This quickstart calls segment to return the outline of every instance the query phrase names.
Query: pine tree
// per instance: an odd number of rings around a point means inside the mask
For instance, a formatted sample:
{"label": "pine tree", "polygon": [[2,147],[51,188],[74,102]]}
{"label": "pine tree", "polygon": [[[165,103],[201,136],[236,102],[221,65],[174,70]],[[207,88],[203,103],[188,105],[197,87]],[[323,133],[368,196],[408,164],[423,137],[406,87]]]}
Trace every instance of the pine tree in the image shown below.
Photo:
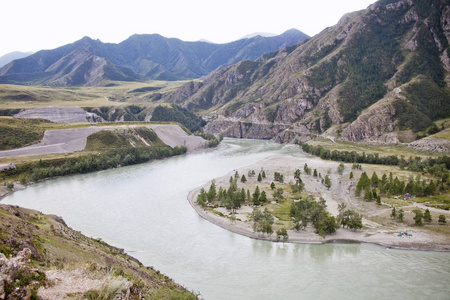
{"label": "pine tree", "polygon": [[258,182],[261,182],[262,180],[262,176],[260,172],[257,179]]}
{"label": "pine tree", "polygon": [[324,183],[328,190],[330,189],[332,185],[330,177],[327,175],[325,177]]}
{"label": "pine tree", "polygon": [[260,191],[259,186],[256,186],[255,190],[253,194],[252,201],[255,206],[261,205],[260,204]]}
{"label": "pine tree", "polygon": [[373,188],[374,187],[378,187],[379,179],[376,173],[377,172],[373,172],[370,182]]}
{"label": "pine tree", "polygon": [[338,174],[342,175],[344,171],[345,167],[343,163],[340,163],[337,170]]}
{"label": "pine tree", "polygon": [[243,174],[241,178],[241,182],[243,183],[247,182],[247,180],[244,174]]}
{"label": "pine tree", "polygon": [[432,221],[432,217],[430,212],[429,209],[426,209],[424,215],[424,217],[423,217],[426,222],[430,222]]}
{"label": "pine tree", "polygon": [[364,199],[369,200],[369,201],[372,200],[372,196],[373,196],[371,191],[370,190],[369,186],[367,185],[365,188]]}
{"label": "pine tree", "polygon": [[318,176],[318,173],[316,169],[314,169],[313,176],[316,177]]}
{"label": "pine tree", "polygon": [[391,217],[395,219],[396,219],[397,215],[396,211],[396,207],[395,206],[392,208]]}
{"label": "pine tree", "polygon": [[207,198],[209,202],[213,201],[216,195],[216,187],[214,179],[211,183],[210,187],[207,194]]}
{"label": "pine tree", "polygon": [[265,191],[263,191],[261,192],[260,201],[262,203],[267,203],[268,201],[267,196]]}
{"label": "pine tree", "polygon": [[418,209],[414,209],[416,210],[412,211],[416,214],[415,215],[413,218],[415,222],[416,225],[421,225],[423,224],[422,220],[424,216],[422,210]]}

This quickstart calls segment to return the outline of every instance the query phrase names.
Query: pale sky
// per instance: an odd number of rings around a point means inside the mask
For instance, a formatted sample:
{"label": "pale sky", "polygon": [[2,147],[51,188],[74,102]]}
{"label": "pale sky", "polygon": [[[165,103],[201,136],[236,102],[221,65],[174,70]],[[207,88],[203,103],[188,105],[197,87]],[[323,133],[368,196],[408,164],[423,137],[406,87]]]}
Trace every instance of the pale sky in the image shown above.
{"label": "pale sky", "polygon": [[125,1],[99,0],[2,0],[0,7],[0,56],[13,51],[36,51],[44,49],[53,49],[80,39],[85,36],[105,42],[116,43],[123,41],[133,34],[148,34],[157,33],[166,37],[174,37],[186,41],[195,41],[203,39],[217,43],[228,43],[253,32],[264,32],[280,34],[289,29],[296,28],[311,36],[315,35],[327,27],[336,24],[342,15],[349,12],[364,9],[376,0],[228,0],[224,1],[200,0],[129,0]]}

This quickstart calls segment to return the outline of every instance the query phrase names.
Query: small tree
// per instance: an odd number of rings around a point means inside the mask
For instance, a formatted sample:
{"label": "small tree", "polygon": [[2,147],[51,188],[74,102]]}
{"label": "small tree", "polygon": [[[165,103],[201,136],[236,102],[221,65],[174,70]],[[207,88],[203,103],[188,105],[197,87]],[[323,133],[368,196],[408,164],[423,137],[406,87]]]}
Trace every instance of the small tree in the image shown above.
{"label": "small tree", "polygon": [[241,182],[243,183],[247,182],[247,180],[244,174],[243,174],[241,178]]}
{"label": "small tree", "polygon": [[327,175],[325,177],[324,183],[328,190],[329,190],[332,185],[330,177]]}
{"label": "small tree", "polygon": [[354,175],[353,172],[350,172],[349,179],[353,179]]}
{"label": "small tree", "polygon": [[277,241],[279,242],[282,238],[283,243],[287,241],[289,238],[286,228],[281,228],[276,231],[277,237]]}
{"label": "small tree", "polygon": [[259,232],[266,233],[270,236],[273,232],[272,226],[274,222],[274,218],[266,208],[262,213],[259,209],[255,208],[251,214],[250,215],[250,219],[254,222],[253,225],[253,231],[255,232]]}
{"label": "small tree", "polygon": [[258,175],[257,181],[260,182],[262,181],[262,176],[260,172]]}
{"label": "small tree", "polygon": [[273,181],[270,186],[270,187],[273,191],[275,189],[275,185]]}
{"label": "small tree", "polygon": [[415,222],[416,225],[423,225],[423,220],[422,222],[424,215],[421,209],[417,209],[413,210],[414,211],[412,212],[416,214],[415,215],[413,218]]}
{"label": "small tree", "polygon": [[264,170],[263,170],[261,174],[262,174],[262,178],[265,179],[266,178],[266,174]]}
{"label": "small tree", "polygon": [[318,175],[318,173],[316,169],[314,169],[313,174],[314,177],[317,177]]}
{"label": "small tree", "polygon": [[446,219],[445,215],[439,215],[439,217],[438,222],[444,224],[446,223]]}
{"label": "small tree", "polygon": [[275,200],[276,202],[277,200],[277,202],[284,199],[283,192],[284,194],[284,192],[283,188],[278,188],[273,192],[273,196]]}
{"label": "small tree", "polygon": [[400,209],[398,215],[398,220],[402,222],[403,222],[404,218],[404,210],[402,209]]}
{"label": "small tree", "polygon": [[340,163],[337,170],[338,174],[342,175],[345,169],[345,167],[343,163]]}
{"label": "small tree", "polygon": [[379,178],[378,177],[375,171],[374,171],[371,178],[370,182],[373,187],[378,187]]}
{"label": "small tree", "polygon": [[304,171],[307,175],[311,175],[311,170],[308,166],[306,162],[304,165]]}
{"label": "small tree", "polygon": [[432,221],[432,217],[430,212],[429,209],[426,209],[425,214],[424,212],[424,217],[423,217],[426,222],[430,222]]}
{"label": "small tree", "polygon": [[7,189],[11,191],[12,190],[14,189],[14,184],[12,182],[8,182],[10,183],[7,183],[6,188],[7,186]]}
{"label": "small tree", "polygon": [[211,183],[210,187],[208,191],[207,197],[208,201],[210,201],[214,200],[214,199],[216,195],[216,187],[214,179]]}
{"label": "small tree", "polygon": [[252,201],[255,206],[261,205],[260,204],[260,191],[259,186],[256,186],[255,190],[252,196]]}
{"label": "small tree", "polygon": [[263,203],[267,203],[268,201],[267,196],[265,191],[262,191],[260,197],[260,202]]}
{"label": "small tree", "polygon": [[205,206],[205,205],[207,201],[207,194],[204,188],[203,187],[200,191],[200,192],[197,198],[197,203],[201,206]]}
{"label": "small tree", "polygon": [[395,205],[392,209],[391,216],[392,218],[396,219],[397,215]]}

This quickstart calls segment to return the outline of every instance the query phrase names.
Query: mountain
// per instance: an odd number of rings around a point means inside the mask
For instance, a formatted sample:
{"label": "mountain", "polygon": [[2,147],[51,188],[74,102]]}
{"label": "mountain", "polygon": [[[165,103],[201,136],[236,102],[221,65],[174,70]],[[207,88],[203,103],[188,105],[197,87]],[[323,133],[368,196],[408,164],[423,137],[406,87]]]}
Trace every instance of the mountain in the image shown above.
{"label": "mountain", "polygon": [[267,37],[276,36],[276,34],[264,32],[256,32],[249,34],[242,37],[242,39],[248,38],[252,38],[256,36],[260,36]]}
{"label": "mountain", "polygon": [[298,30],[292,29],[280,35],[272,37],[263,37],[259,36],[223,44],[215,44],[203,42],[187,42],[172,38],[166,38],[156,34],[146,35],[133,35],[126,40],[118,44],[103,43],[98,40],[93,40],[87,37],[73,43],[51,50],[43,50],[23,59],[14,61],[0,69],[0,83],[31,83],[55,86],[86,85],[103,85],[109,80],[116,80],[129,81],[145,79],[172,80],[181,80],[199,78],[208,74],[213,70],[236,63],[242,60],[253,60],[265,53],[276,50],[299,42],[309,37]]}
{"label": "mountain", "polygon": [[436,120],[450,117],[450,94],[449,90],[450,70],[449,42],[450,38],[450,7],[443,0],[381,0],[364,10],[344,15],[336,25],[326,29],[306,42],[297,44],[266,54],[254,61],[243,61],[214,72],[201,82],[189,82],[174,92],[163,96],[163,101],[176,103],[192,110],[200,112],[208,122],[205,128],[207,132],[233,137],[274,139],[281,142],[304,141],[321,134],[350,141],[361,141],[391,144],[414,141],[416,132],[424,130]]}
{"label": "mountain", "polygon": [[4,66],[14,60],[24,58],[34,53],[32,52],[24,52],[16,51],[4,55],[0,57],[0,68]]}

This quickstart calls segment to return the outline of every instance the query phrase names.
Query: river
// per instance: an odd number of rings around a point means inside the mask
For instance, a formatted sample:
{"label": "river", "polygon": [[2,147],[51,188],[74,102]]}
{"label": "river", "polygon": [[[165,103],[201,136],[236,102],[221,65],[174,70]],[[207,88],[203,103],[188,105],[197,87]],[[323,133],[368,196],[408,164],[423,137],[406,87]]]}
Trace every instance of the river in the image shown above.
{"label": "river", "polygon": [[147,265],[151,265],[187,288],[201,294],[206,299],[434,299],[450,299],[450,253],[392,250],[369,244],[337,244],[317,245],[287,244],[256,240],[234,234],[212,224],[198,216],[187,201],[187,193],[213,178],[217,178],[276,154],[303,155],[296,147],[281,145],[268,141],[225,139],[219,148],[145,164],[56,179],[33,185],[4,199],[1,203],[18,205],[62,216],[68,225],[88,236],[100,238],[108,243],[121,248]]}

